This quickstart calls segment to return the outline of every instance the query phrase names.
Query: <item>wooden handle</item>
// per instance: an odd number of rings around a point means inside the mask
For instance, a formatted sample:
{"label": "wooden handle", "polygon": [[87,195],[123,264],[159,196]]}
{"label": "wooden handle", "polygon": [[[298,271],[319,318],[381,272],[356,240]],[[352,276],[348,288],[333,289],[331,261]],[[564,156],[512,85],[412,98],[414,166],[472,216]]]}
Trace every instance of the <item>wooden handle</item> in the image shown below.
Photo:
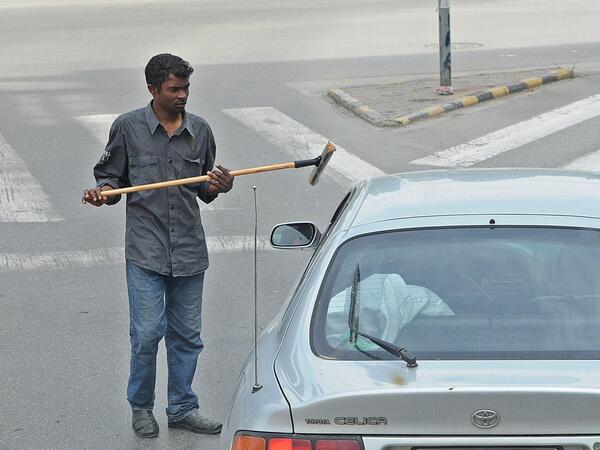
{"label": "wooden handle", "polygon": [[[201,176],[185,178],[153,183],[134,186],[123,188],[102,191],[101,195],[107,197],[141,191],[157,189],[181,185],[205,182],[209,180],[209,175],[203,175]],[[230,172],[232,176],[238,176],[277,170],[295,168],[294,162],[287,163],[283,163],[244,169],[235,170]]]}

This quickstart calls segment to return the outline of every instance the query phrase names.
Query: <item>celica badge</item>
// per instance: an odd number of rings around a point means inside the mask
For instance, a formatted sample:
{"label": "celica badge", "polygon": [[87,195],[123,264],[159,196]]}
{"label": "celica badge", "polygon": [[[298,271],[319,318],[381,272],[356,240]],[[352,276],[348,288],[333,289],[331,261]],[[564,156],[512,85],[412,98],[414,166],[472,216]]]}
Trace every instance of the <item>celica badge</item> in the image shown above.
{"label": "celica badge", "polygon": [[[336,417],[333,422],[337,425],[387,425],[387,417]],[[331,423],[330,419],[326,418],[305,418],[306,425],[330,425]]]}
{"label": "celica badge", "polygon": [[337,425],[387,425],[387,417],[336,417],[333,422]]}
{"label": "celica badge", "polygon": [[495,427],[500,421],[500,416],[496,411],[485,409],[479,410],[473,413],[471,419],[472,423],[478,428],[487,429]]}

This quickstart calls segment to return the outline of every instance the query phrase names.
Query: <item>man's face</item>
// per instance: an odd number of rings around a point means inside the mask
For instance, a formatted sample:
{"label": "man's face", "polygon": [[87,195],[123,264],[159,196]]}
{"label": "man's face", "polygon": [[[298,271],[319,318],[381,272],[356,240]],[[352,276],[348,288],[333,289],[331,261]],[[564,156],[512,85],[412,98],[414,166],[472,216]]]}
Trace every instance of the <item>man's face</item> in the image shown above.
{"label": "man's face", "polygon": [[152,85],[148,85],[148,88],[153,97],[153,100],[156,105],[165,111],[172,114],[180,113],[184,111],[189,93],[189,78],[181,78],[171,74],[162,84],[160,90]]}

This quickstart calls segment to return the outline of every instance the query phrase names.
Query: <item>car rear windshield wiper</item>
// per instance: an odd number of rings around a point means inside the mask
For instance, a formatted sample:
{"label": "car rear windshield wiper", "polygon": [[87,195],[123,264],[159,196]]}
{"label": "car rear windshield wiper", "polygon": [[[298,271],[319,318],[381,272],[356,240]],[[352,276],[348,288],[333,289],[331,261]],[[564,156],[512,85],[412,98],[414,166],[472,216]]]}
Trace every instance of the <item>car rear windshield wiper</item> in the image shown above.
{"label": "car rear windshield wiper", "polygon": [[357,262],[353,277],[351,289],[351,299],[349,311],[349,318],[348,322],[350,330],[350,343],[353,343],[358,349],[357,342],[357,337],[360,336],[367,339],[389,353],[406,362],[409,368],[417,367],[416,357],[413,354],[404,348],[365,333],[358,331],[359,325],[359,307],[360,309],[359,294],[360,272],[359,264]]}

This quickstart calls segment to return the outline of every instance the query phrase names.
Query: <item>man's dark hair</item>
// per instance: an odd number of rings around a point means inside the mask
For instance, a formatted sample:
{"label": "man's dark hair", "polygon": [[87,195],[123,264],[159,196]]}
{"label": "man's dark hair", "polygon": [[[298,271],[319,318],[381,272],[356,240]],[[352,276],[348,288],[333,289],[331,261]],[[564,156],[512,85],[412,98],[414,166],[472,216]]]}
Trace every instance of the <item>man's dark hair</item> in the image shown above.
{"label": "man's dark hair", "polygon": [[193,73],[193,69],[188,62],[175,55],[166,53],[154,56],[151,58],[145,68],[145,75],[147,84],[153,85],[160,90],[161,85],[171,74],[181,78],[187,78]]}

